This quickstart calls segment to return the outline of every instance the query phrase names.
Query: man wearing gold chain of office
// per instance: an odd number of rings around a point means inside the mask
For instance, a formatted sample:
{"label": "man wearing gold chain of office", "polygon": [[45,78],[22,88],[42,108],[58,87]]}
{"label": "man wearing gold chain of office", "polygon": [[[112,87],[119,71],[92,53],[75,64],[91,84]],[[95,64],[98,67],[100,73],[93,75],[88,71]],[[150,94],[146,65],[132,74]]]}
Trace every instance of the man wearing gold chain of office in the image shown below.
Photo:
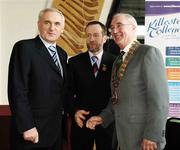
{"label": "man wearing gold chain of office", "polygon": [[137,23],[134,17],[128,14],[122,13],[118,13],[113,16],[111,23],[110,31],[115,43],[119,46],[120,50],[126,52],[123,56],[123,61],[121,65],[116,65],[119,58],[114,62],[111,81],[112,98],[107,107],[97,116],[91,117],[87,122],[87,127],[94,129],[96,125],[101,124],[105,127],[112,121],[115,120],[115,124],[118,144],[121,150],[162,150],[165,145],[165,126],[168,113],[169,100],[167,83],[165,70],[163,58],[160,51],[156,48],[152,46],[141,44],[137,41]]}

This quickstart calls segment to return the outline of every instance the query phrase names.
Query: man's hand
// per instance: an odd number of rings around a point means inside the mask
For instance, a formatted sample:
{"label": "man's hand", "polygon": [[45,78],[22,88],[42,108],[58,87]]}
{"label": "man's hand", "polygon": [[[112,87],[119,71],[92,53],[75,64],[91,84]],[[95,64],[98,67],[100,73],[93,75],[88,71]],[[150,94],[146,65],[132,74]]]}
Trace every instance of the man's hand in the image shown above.
{"label": "man's hand", "polygon": [[23,131],[23,136],[24,140],[29,141],[31,141],[33,143],[38,143],[39,139],[39,137],[37,129],[35,127],[33,128],[28,130],[24,132]]}
{"label": "man's hand", "polygon": [[89,111],[82,110],[78,110],[75,114],[75,120],[78,126],[81,128],[83,127],[83,121],[87,118],[85,116],[89,114]]}
{"label": "man's hand", "polygon": [[157,149],[157,145],[156,142],[151,141],[146,139],[143,139],[142,146],[142,150],[156,150]]}
{"label": "man's hand", "polygon": [[90,119],[88,119],[86,123],[86,127],[90,129],[95,129],[96,125],[99,125],[103,123],[103,119],[99,116],[95,116],[91,117]]}

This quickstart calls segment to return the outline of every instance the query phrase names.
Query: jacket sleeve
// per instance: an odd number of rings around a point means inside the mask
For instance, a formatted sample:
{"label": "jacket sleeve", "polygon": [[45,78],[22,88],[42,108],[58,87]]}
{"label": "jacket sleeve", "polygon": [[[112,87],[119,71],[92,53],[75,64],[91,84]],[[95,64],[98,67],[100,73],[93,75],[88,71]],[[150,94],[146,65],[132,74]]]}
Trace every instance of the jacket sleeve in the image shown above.
{"label": "jacket sleeve", "polygon": [[99,115],[101,118],[102,116],[103,122],[102,126],[105,128],[109,125],[114,121],[114,114],[112,106],[112,102],[110,100],[109,102],[105,109],[103,109],[101,113]]}
{"label": "jacket sleeve", "polygon": [[149,49],[145,55],[144,60],[143,70],[144,82],[146,83],[147,93],[146,104],[147,102],[147,115],[145,127],[144,132],[144,138],[149,139],[153,141],[160,142],[164,139],[165,127],[168,115],[169,100],[168,91],[167,80],[164,63],[163,58],[160,51],[153,47]]}
{"label": "jacket sleeve", "polygon": [[23,133],[25,131],[34,127],[34,123],[32,114],[28,98],[28,83],[30,82],[28,76],[29,76],[30,66],[30,54],[28,54],[26,47],[22,42],[19,42],[14,45],[10,60],[9,66],[8,85],[8,95],[9,103],[13,119],[18,129],[19,133]]}

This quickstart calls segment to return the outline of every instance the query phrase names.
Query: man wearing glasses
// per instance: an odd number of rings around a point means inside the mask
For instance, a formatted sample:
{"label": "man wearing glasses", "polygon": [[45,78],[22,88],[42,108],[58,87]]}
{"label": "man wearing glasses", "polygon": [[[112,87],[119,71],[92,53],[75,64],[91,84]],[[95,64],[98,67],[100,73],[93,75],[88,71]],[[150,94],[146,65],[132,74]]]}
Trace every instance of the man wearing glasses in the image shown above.
{"label": "man wearing glasses", "polygon": [[115,42],[120,48],[120,55],[123,51],[123,56],[119,55],[119,57],[115,60],[112,71],[111,84],[111,89],[112,95],[111,100],[105,109],[97,116],[92,117],[87,121],[86,126],[92,129],[95,129],[96,125],[102,124],[105,128],[109,123],[115,120],[115,124],[118,143],[120,150],[162,150],[165,145],[165,126],[168,114],[169,98],[168,93],[168,89],[165,70],[164,63],[161,53],[158,49],[152,46],[140,44],[137,40],[137,23],[134,17],[128,14],[122,13],[118,13],[113,16],[111,23],[111,26],[109,30]]}

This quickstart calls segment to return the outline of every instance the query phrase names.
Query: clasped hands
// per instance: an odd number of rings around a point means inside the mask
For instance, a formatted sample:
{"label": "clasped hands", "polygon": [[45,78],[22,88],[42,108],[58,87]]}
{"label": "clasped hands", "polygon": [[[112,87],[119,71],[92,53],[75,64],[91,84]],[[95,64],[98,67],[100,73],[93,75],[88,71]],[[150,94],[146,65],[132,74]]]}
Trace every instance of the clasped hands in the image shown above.
{"label": "clasped hands", "polygon": [[[81,128],[84,126],[84,119],[85,121],[87,114],[88,116],[90,112],[88,111],[82,110],[78,110],[77,112],[76,110],[75,116],[75,120],[78,126]],[[102,124],[103,122],[102,118],[99,116],[93,116],[87,120],[86,123],[86,127],[90,129],[93,129],[94,130],[96,126]]]}
{"label": "clasped hands", "polygon": [[[83,123],[86,118],[86,116],[91,112],[83,110],[78,110],[75,114],[75,120],[77,124],[80,128],[82,128],[84,124]],[[98,124],[99,125],[103,123],[103,121],[102,117],[98,116],[93,116],[87,120],[86,123],[86,127],[90,129],[95,130],[95,128]],[[144,139],[143,140],[141,144],[142,150],[155,150],[157,149],[157,145],[156,142],[150,141],[152,140]]]}

